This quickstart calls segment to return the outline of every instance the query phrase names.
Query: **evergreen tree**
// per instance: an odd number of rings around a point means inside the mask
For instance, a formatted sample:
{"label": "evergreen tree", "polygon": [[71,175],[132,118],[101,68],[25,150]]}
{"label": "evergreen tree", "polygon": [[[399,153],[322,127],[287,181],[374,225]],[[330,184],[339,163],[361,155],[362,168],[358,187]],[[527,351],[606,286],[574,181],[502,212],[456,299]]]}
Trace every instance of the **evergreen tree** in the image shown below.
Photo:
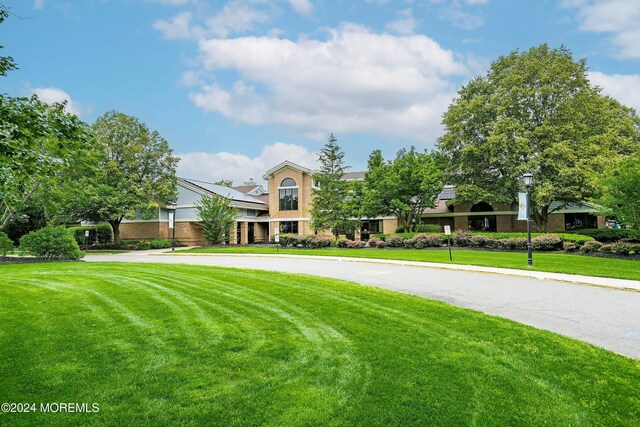
{"label": "evergreen tree", "polygon": [[315,183],[313,190],[313,199],[311,211],[312,221],[312,226],[315,231],[330,230],[336,237],[340,234],[354,229],[358,225],[358,220],[354,219],[353,204],[349,202],[351,195],[349,182],[343,180],[343,176],[348,168],[344,160],[344,153],[339,146],[335,137],[331,134],[327,143],[318,154],[320,168],[313,176]]}

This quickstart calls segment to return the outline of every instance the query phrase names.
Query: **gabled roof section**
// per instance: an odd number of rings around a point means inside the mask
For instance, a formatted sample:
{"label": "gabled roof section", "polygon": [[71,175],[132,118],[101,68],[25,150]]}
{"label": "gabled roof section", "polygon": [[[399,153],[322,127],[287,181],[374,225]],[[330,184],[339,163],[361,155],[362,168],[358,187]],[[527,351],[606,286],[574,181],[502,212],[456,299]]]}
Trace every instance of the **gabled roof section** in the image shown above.
{"label": "gabled roof section", "polygon": [[199,192],[203,194],[207,193],[216,194],[223,197],[231,199],[233,201],[257,204],[266,207],[267,203],[255,197],[248,195],[229,187],[202,181],[192,179],[178,178],[178,183]]}
{"label": "gabled roof section", "polygon": [[342,179],[342,180],[347,181],[360,181],[365,179],[365,172],[348,172],[343,174]]}
{"label": "gabled roof section", "polygon": [[232,186],[231,188],[245,194],[252,196],[260,196],[266,193],[264,189],[261,185],[255,184],[257,185]]}
{"label": "gabled roof section", "polygon": [[313,172],[312,170],[303,166],[294,163],[287,160],[276,166],[265,173],[262,178],[265,180],[267,180],[276,173],[285,168],[290,168],[300,172],[308,174],[312,174]]}

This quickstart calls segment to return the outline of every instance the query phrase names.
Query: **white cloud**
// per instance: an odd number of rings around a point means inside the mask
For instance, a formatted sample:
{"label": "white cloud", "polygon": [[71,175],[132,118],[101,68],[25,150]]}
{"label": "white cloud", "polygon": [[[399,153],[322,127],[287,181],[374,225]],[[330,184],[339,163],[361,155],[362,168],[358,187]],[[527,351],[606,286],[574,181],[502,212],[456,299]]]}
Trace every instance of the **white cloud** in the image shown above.
{"label": "white cloud", "polygon": [[228,37],[230,34],[241,33],[252,30],[256,24],[267,22],[269,18],[266,14],[260,11],[249,7],[237,1],[233,1],[222,8],[219,13],[205,20],[202,25],[193,23],[194,17],[192,13],[187,11],[179,13],[169,20],[158,20],[154,22],[153,27],[162,33],[165,38],[170,39],[184,39],[193,38],[197,39],[205,37]]}
{"label": "white cloud", "polygon": [[145,0],[148,2],[163,4],[173,6],[181,6],[190,3],[192,3],[192,0]]}
{"label": "white cloud", "polygon": [[33,8],[39,10],[40,10],[44,9],[45,5],[45,0],[34,0],[33,4]]}
{"label": "white cloud", "polygon": [[313,10],[313,4],[308,0],[288,0],[289,3],[296,12],[297,13],[302,15],[306,15],[310,14]]}
{"label": "white cloud", "polygon": [[607,74],[599,72],[591,71],[588,76],[592,83],[601,87],[604,94],[608,95],[625,105],[631,107],[640,113],[640,74],[629,75],[613,74]]}
{"label": "white cloud", "polygon": [[328,130],[340,133],[368,132],[429,142],[433,142],[441,131],[441,117],[455,93],[457,86],[452,80],[454,76],[468,76],[469,68],[450,51],[442,48],[437,42],[423,35],[399,36],[375,33],[368,29],[354,24],[344,24],[338,28],[330,30],[327,40],[315,40],[303,37],[296,41],[269,37],[253,37],[202,40],[199,45],[203,69],[214,79],[216,70],[236,70],[240,77],[234,84],[223,86],[219,83],[205,84],[191,94],[192,101],[204,110],[216,112],[239,122],[254,124],[277,124],[286,126],[303,135],[322,139]]}
{"label": "white cloud", "polygon": [[83,105],[76,101],[72,100],[69,94],[58,88],[49,87],[47,88],[35,88],[31,90],[31,93],[37,95],[40,100],[46,103],[61,103],[67,101],[67,104],[65,109],[68,113],[80,116],[90,113],[90,108]]}
{"label": "white cloud", "polygon": [[440,19],[446,20],[450,21],[453,26],[467,30],[472,30],[481,26],[485,23],[482,11],[477,7],[488,3],[488,0],[429,0],[429,3],[438,6],[438,15]]}
{"label": "white cloud", "polygon": [[578,8],[578,17],[580,21],[579,29],[585,31],[610,34],[610,41],[615,50],[614,55],[621,58],[629,58],[636,59],[640,58],[640,19],[640,1],[636,0],[584,0],[580,1],[572,0],[564,3],[565,7]]}
{"label": "white cloud", "polygon": [[170,39],[185,39],[194,37],[195,38],[201,37],[204,35],[204,31],[200,26],[191,26],[192,14],[189,12],[183,12],[176,15],[169,21],[161,20],[154,21],[153,27],[162,33],[165,38]]}
{"label": "white cloud", "polygon": [[241,33],[253,29],[255,23],[263,23],[268,20],[268,16],[264,13],[248,7],[242,3],[234,1],[226,5],[216,16],[212,17],[207,20],[209,34],[220,37],[225,37],[232,33]]}
{"label": "white cloud", "polygon": [[212,182],[224,179],[232,179],[235,185],[240,185],[251,178],[258,182],[262,182],[262,175],[271,168],[286,160],[311,168],[316,168],[317,155],[300,145],[278,142],[263,146],[260,154],[255,157],[250,157],[244,154],[224,152],[192,152],[177,154],[181,159],[179,163],[177,172],[178,176]]}
{"label": "white cloud", "polygon": [[400,34],[406,35],[413,34],[416,27],[417,27],[418,23],[413,16],[412,9],[409,8],[399,11],[395,20],[388,23],[385,28],[390,31]]}

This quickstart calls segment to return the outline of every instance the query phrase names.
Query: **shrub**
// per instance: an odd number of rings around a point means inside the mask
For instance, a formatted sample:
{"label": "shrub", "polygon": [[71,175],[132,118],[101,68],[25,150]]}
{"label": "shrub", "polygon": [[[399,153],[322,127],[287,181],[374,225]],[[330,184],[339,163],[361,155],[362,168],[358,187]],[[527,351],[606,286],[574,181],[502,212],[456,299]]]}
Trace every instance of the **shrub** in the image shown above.
{"label": "shrub", "polygon": [[337,247],[342,248],[347,248],[350,241],[347,239],[343,238],[339,238],[336,242]]}
{"label": "shrub", "polygon": [[100,224],[96,226],[96,239],[99,244],[109,244],[113,242],[112,234],[112,230],[110,224]]}
{"label": "shrub", "polygon": [[332,236],[318,235],[313,235],[308,239],[306,241],[306,245],[311,248],[318,248],[329,247],[333,244],[334,240]]}
{"label": "shrub", "polygon": [[509,250],[527,250],[527,238],[522,237],[520,238],[515,238],[501,239],[500,241],[503,248]]}
{"label": "shrub", "polygon": [[366,246],[366,242],[360,241],[348,241],[347,243],[347,247],[349,248],[356,249],[360,249],[365,247]]}
{"label": "shrub", "polygon": [[473,235],[469,240],[469,246],[474,247],[485,247],[490,238],[484,235]]}
{"label": "shrub", "polygon": [[574,252],[577,250],[577,246],[573,243],[572,242],[564,241],[563,244],[563,250],[566,252]]}
{"label": "shrub", "polygon": [[382,243],[384,243],[383,240],[377,237],[373,237],[371,238],[370,238],[368,243],[370,248],[371,247],[373,248],[378,247]]}
{"label": "shrub", "polygon": [[588,241],[583,244],[580,248],[581,252],[588,253],[594,252],[599,250],[603,245],[601,242],[597,241],[593,240],[595,241]]}
{"label": "shrub", "polygon": [[541,251],[548,251],[557,250],[562,247],[562,240],[559,236],[555,235],[543,235],[541,236],[534,237],[531,241],[533,249]]}
{"label": "shrub", "polygon": [[157,249],[170,248],[171,246],[171,240],[166,240],[158,238],[155,239],[149,242],[149,245],[151,249]]}
{"label": "shrub", "polygon": [[7,252],[12,251],[14,247],[13,245],[13,241],[8,237],[6,233],[2,232],[0,232],[0,254],[1,252],[4,257],[7,253]]}
{"label": "shrub", "polygon": [[442,235],[441,234],[437,234],[431,233],[433,234],[426,234],[425,236],[426,242],[426,246],[431,247],[441,247],[446,242],[446,238]]}
{"label": "shrub", "polygon": [[601,246],[598,251],[604,253],[611,253],[612,251],[612,244],[605,244]]}
{"label": "shrub", "polygon": [[386,243],[388,247],[403,247],[404,245],[404,240],[401,236],[397,235],[389,235],[385,240]]}
{"label": "shrub", "polygon": [[[293,246],[297,245],[298,241],[298,235],[294,234],[279,234],[279,244],[284,247],[285,246]],[[274,234],[271,238],[271,242],[275,243],[275,236]]]}
{"label": "shrub", "polygon": [[473,236],[471,233],[458,230],[453,237],[453,242],[455,246],[459,246],[464,247],[471,246],[471,239]]}
{"label": "shrub", "polygon": [[376,247],[380,249],[384,249],[387,245],[386,242],[382,241],[381,241],[377,243]]}
{"label": "shrub", "polygon": [[26,252],[35,256],[52,259],[62,259],[75,260],[80,259],[83,255],[72,233],[64,227],[46,227],[29,233],[20,238],[20,248]]}
{"label": "shrub", "polygon": [[632,255],[638,253],[640,250],[640,244],[636,244],[624,242],[618,242],[620,243],[615,243],[611,245],[611,252],[618,255]]}

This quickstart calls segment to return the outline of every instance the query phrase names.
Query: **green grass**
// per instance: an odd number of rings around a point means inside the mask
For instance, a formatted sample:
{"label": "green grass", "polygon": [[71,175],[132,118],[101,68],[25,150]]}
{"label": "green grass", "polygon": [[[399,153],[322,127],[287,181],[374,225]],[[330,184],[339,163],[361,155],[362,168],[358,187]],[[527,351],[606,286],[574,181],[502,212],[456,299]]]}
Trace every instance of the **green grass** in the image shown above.
{"label": "green grass", "polygon": [[66,425],[75,424],[126,425],[369,425],[637,425],[640,421],[640,362],[567,338],[496,317],[405,294],[328,279],[278,273],[205,267],[144,264],[65,263],[0,266],[0,402],[98,402],[101,411],[90,414],[0,414],[0,425]]}
{"label": "green grass", "polygon": [[[503,252],[460,249],[456,248],[452,251],[454,264],[472,265],[542,271],[636,280],[640,280],[640,262],[636,260],[630,260],[606,258],[558,253],[534,253],[534,265],[531,269],[527,267],[527,254],[523,252]],[[350,257],[432,262],[450,264],[448,250],[442,250],[368,249],[343,249],[339,248],[303,249],[263,247],[240,246],[236,247],[206,248],[197,248],[180,251],[180,253],[188,253],[273,254],[316,255]]]}

